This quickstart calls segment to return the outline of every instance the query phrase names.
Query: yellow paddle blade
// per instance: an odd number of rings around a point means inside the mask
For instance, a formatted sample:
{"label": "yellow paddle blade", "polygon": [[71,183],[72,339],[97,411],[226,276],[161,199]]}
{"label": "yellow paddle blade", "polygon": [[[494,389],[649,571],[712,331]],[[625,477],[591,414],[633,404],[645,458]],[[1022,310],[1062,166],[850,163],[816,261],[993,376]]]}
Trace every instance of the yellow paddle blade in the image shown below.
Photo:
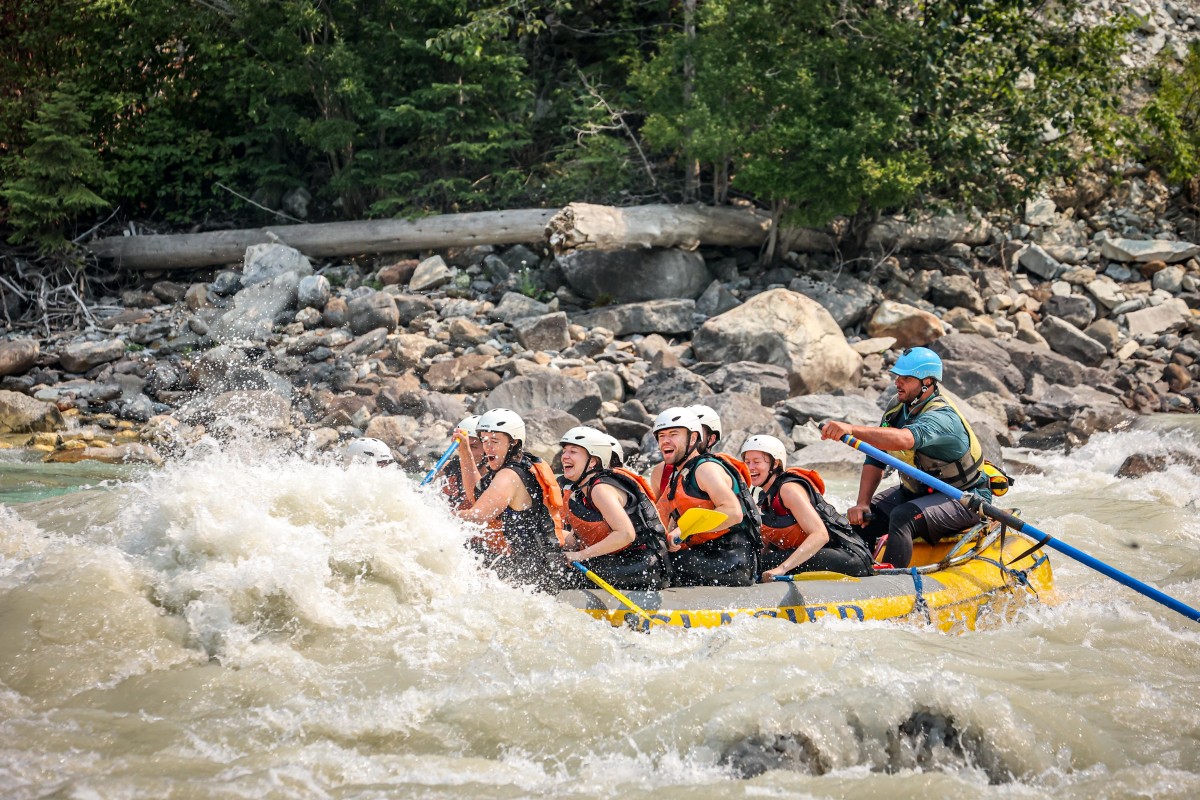
{"label": "yellow paddle blade", "polygon": [[811,571],[787,576],[788,580],[793,581],[813,581],[817,580],[830,581],[840,581],[859,582],[860,578],[830,571]]}
{"label": "yellow paddle blade", "polygon": [[693,508],[688,510],[679,518],[678,525],[681,540],[693,535],[720,529],[728,519],[728,515],[714,510],[698,508]]}

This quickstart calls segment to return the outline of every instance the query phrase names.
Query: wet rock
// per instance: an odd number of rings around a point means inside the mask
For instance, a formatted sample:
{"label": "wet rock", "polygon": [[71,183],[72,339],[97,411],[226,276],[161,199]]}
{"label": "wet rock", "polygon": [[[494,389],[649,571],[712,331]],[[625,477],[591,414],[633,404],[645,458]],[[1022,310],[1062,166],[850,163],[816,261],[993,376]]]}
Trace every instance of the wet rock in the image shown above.
{"label": "wet rock", "polygon": [[97,342],[74,342],[66,346],[59,354],[59,362],[66,371],[76,373],[85,373],[97,366],[117,360],[124,356],[126,349],[125,343],[120,338]]}
{"label": "wet rock", "polygon": [[40,353],[40,347],[37,341],[32,339],[15,339],[6,341],[0,341],[0,377],[23,374],[34,366]]}
{"label": "wet rock", "polygon": [[76,463],[87,460],[113,464],[149,464],[157,466],[163,463],[162,457],[150,446],[140,443],[131,442],[103,447],[91,447],[59,449],[49,454],[44,460],[49,463]]}
{"label": "wet rock", "polygon": [[862,372],[862,358],[850,348],[841,329],[825,309],[808,297],[786,289],[774,289],[755,296],[737,308],[706,321],[694,335],[693,348],[699,360],[719,362],[754,361],[771,364],[787,369],[790,389],[793,394],[825,391],[857,385]]}
{"label": "wet rock", "polygon": [[273,331],[276,318],[289,309],[294,309],[299,278],[295,272],[287,271],[242,290],[234,298],[233,306],[211,325],[209,335],[218,342],[231,342],[239,340],[263,340]]}
{"label": "wet rock", "polygon": [[169,319],[161,318],[150,322],[135,326],[128,337],[133,342],[144,345],[148,345],[158,340],[166,339],[171,335],[173,326]]}
{"label": "wet rock", "polygon": [[211,291],[216,295],[220,297],[231,296],[237,293],[242,287],[242,278],[241,274],[230,270],[226,270],[221,272],[216,276],[211,285]]}
{"label": "wet rock", "polygon": [[832,769],[831,761],[819,751],[815,743],[806,734],[757,734],[746,738],[727,747],[720,756],[720,763],[728,767],[736,777],[744,779],[752,778],[771,770],[782,769],[805,774],[824,775]]}
{"label": "wet rock", "polygon": [[189,402],[176,411],[176,416],[182,421],[189,424],[203,424],[210,433],[220,437],[243,437],[250,435],[280,436],[291,432],[291,402],[273,391],[257,390],[225,392],[214,396],[201,396]]}
{"label": "wet rock", "polygon": [[184,302],[188,309],[194,311],[207,307],[211,305],[208,298],[208,289],[207,285],[200,283],[196,283],[189,286],[185,293]]}
{"label": "wet rock", "polygon": [[1116,476],[1120,478],[1140,478],[1146,475],[1166,471],[1172,464],[1181,464],[1191,469],[1193,473],[1200,474],[1200,460],[1193,455],[1183,451],[1172,451],[1165,455],[1137,453],[1128,456],[1117,470]]}
{"label": "wet rock", "polygon": [[43,402],[15,392],[0,390],[0,434],[17,433],[28,433],[40,431],[56,431],[64,426],[64,419],[56,406],[52,403]]}

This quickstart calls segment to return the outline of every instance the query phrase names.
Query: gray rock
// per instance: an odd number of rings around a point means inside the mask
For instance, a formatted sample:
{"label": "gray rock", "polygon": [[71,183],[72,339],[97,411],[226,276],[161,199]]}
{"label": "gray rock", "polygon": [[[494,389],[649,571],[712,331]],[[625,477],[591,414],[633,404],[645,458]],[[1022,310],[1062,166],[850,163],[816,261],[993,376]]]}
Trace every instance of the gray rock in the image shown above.
{"label": "gray rock", "polygon": [[618,439],[623,440],[641,441],[644,436],[650,432],[651,425],[644,422],[617,417],[605,417],[602,421],[607,432]]}
{"label": "gray rock", "polygon": [[775,289],[759,294],[737,308],[708,320],[694,335],[693,348],[699,360],[726,363],[738,361],[754,361],[776,365],[787,370],[792,394],[824,391],[857,385],[862,369],[862,359],[848,344],[839,326],[826,310],[806,296],[786,289]]}
{"label": "gray rock", "polygon": [[695,305],[696,311],[710,317],[719,315],[740,305],[740,301],[718,281],[714,280],[696,301]]}
{"label": "gray rock", "polygon": [[510,274],[519,272],[526,269],[539,269],[541,258],[524,244],[518,244],[509,248],[500,254],[499,258],[507,268]]}
{"label": "gray rock", "polygon": [[371,292],[370,294],[350,300],[348,304],[348,320],[351,332],[358,336],[378,328],[384,328],[388,331],[394,331],[400,323],[400,316],[396,303],[389,294],[381,292]]}
{"label": "gray rock", "polygon": [[[977,364],[989,371],[1000,380],[1010,393],[1021,393],[1026,385],[1026,379],[1020,370],[1013,365],[1012,359],[1007,349],[993,341],[976,334],[955,333],[942,337],[931,344],[930,348],[946,362]],[[971,392],[963,392],[969,396]],[[948,371],[946,377],[950,377]]]}
{"label": "gray rock", "polygon": [[589,329],[598,327],[610,330],[617,336],[657,333],[671,335],[691,332],[694,328],[695,301],[686,300],[660,300],[603,307],[573,315],[572,322]]}
{"label": "gray rock", "polygon": [[0,433],[29,433],[43,431],[54,431],[63,427],[65,423],[61,414],[55,404],[40,401],[19,393],[4,390],[0,390]]}
{"label": "gray rock", "polygon": [[551,313],[551,309],[549,305],[516,292],[506,292],[502,297],[500,302],[487,315],[492,319],[511,324],[520,319],[541,316]]}
{"label": "gray rock", "polygon": [[725,392],[720,394],[704,398],[702,402],[715,410],[722,421],[723,435],[718,445],[718,450],[736,455],[745,441],[750,435],[767,434],[786,441],[787,435],[776,419],[772,410],[762,406],[755,395],[738,392]]}
{"label": "gray rock", "polygon": [[650,371],[637,391],[638,397],[646,407],[657,413],[667,408],[677,406],[686,406],[706,402],[714,393],[701,376],[681,367]]}
{"label": "gray rock", "polygon": [[1082,329],[1087,327],[1096,317],[1096,306],[1089,298],[1073,294],[1065,296],[1052,295],[1042,304],[1042,312],[1047,315],[1060,318],[1077,328]]}
{"label": "gray rock", "polygon": [[185,297],[188,287],[178,283],[170,281],[157,281],[151,287],[151,291],[162,303],[171,304],[181,302]]}
{"label": "gray rock", "polygon": [[878,425],[882,416],[882,409],[877,403],[859,395],[845,395],[813,394],[790,398],[779,407],[780,411],[799,425],[803,425],[811,421],[819,424],[827,420],[842,420],[854,425]]}
{"label": "gray rock", "polygon": [[419,263],[409,283],[409,290],[416,292],[432,290],[448,283],[453,279],[454,273],[446,264],[443,258],[439,255],[433,255]]}
{"label": "gray rock", "polygon": [[599,371],[591,375],[590,379],[600,392],[602,401],[620,402],[624,400],[625,390],[624,382],[617,373],[608,371]]}
{"label": "gray rock", "polygon": [[253,435],[280,436],[291,432],[291,405],[288,399],[268,390],[227,391],[217,395],[202,395],[181,406],[175,413],[176,418],[189,424],[204,424],[211,433],[223,438]]}
{"label": "gray rock", "polygon": [[1073,386],[1079,385],[1083,379],[1084,371],[1080,364],[1069,358],[1047,349],[1019,341],[1010,341],[1004,344],[1014,365],[1025,376],[1041,375],[1047,382]]}
{"label": "gray rock", "polygon": [[1046,280],[1053,280],[1064,270],[1063,265],[1037,244],[1031,244],[1018,255],[1018,262],[1025,270]]}
{"label": "gray rock", "polygon": [[238,273],[230,270],[226,270],[219,273],[214,279],[211,285],[211,289],[214,294],[221,297],[233,295],[242,288],[242,276]]}
{"label": "gray rock", "polygon": [[313,274],[313,268],[307,257],[297,250],[286,245],[275,243],[250,245],[245,252],[241,283],[243,288],[269,282],[285,273],[294,273],[298,279]]}
{"label": "gray rock", "polygon": [[227,342],[243,339],[260,342],[272,332],[277,317],[284,311],[294,308],[300,279],[295,272],[289,271],[280,274],[268,281],[242,290],[235,296],[233,306],[210,326],[209,335],[218,342]]}
{"label": "gray rock", "polygon": [[1008,399],[1014,399],[1014,393],[1004,381],[998,377],[990,364],[972,361],[955,361],[945,360],[943,385],[955,394],[969,399],[981,393],[993,393]]}
{"label": "gray rock", "polygon": [[878,291],[869,285],[843,272],[831,281],[819,281],[810,276],[802,276],[790,281],[789,289],[800,293],[816,301],[829,312],[840,327],[844,329],[856,326],[865,320],[870,309],[877,302],[879,295]]}
{"label": "gray rock", "polygon": [[324,309],[332,294],[332,290],[329,280],[323,275],[310,275],[302,278],[299,282],[297,292],[297,305],[299,309],[311,308],[319,310]]}
{"label": "gray rock", "polygon": [[403,294],[391,295],[398,313],[399,325],[408,326],[417,318],[422,315],[436,310],[432,301],[425,297],[419,295]]}
{"label": "gray rock", "polygon": [[699,252],[671,249],[640,249],[636,250],[602,251],[591,250],[577,251],[559,257],[557,261],[567,283],[576,293],[590,300],[604,299],[621,303],[680,298],[696,299],[714,279]]}
{"label": "gray rock", "polygon": [[567,315],[563,311],[539,317],[523,318],[515,321],[512,326],[518,342],[526,349],[541,352],[549,351],[560,352],[570,346],[571,341],[568,329]]}
{"label": "gray rock", "polygon": [[971,278],[964,275],[944,275],[939,273],[934,277],[930,287],[929,299],[936,305],[948,308],[962,308],[974,314],[982,314],[984,310],[984,302],[982,297]]}
{"label": "gray rock", "polygon": [[582,420],[594,419],[598,414],[602,400],[599,390],[590,383],[573,379],[556,373],[547,371],[518,377],[505,382],[492,391],[478,404],[475,413],[480,413],[495,408],[509,408],[520,414],[525,414],[539,408],[554,408],[564,411]]}
{"label": "gray rock", "polygon": [[133,342],[144,345],[148,345],[157,340],[168,338],[172,331],[172,324],[170,320],[165,318],[160,318],[147,323],[136,325],[130,333],[129,338]]}
{"label": "gray rock", "polygon": [[40,352],[38,341],[31,339],[15,339],[6,341],[0,341],[0,377],[12,375],[22,375],[35,365]]}
{"label": "gray rock", "polygon": [[1180,328],[1190,320],[1191,313],[1185,301],[1178,298],[1174,298],[1164,303],[1125,314],[1125,320],[1130,336],[1134,337],[1144,334],[1160,334]]}
{"label": "gray rock", "polygon": [[349,357],[359,355],[368,355],[386,347],[388,331],[384,326],[366,332],[345,347],[342,351],[343,356]]}
{"label": "gray rock", "polygon": [[1117,324],[1111,319],[1104,318],[1095,321],[1084,329],[1084,333],[1102,344],[1109,355],[1114,354],[1121,342],[1121,335]]}
{"label": "gray rock", "polygon": [[741,361],[721,367],[705,378],[710,387],[719,392],[740,392],[754,394],[761,405],[770,407],[786,399],[791,394],[786,370],[778,366],[747,361]]}
{"label": "gray rock", "polygon": [[552,464],[561,450],[560,439],[566,431],[580,424],[580,420],[567,412],[554,408],[539,408],[523,414],[522,418],[526,425],[527,437],[525,444],[526,450]]}
{"label": "gray rock", "polygon": [[1140,240],[1118,238],[1102,240],[1101,248],[1102,256],[1114,261],[1147,263],[1153,261],[1163,261],[1167,263],[1181,262],[1200,254],[1200,245],[1188,242],[1161,240]]}
{"label": "gray rock", "polygon": [[1098,366],[1108,354],[1103,345],[1085,334],[1078,328],[1070,323],[1053,316],[1047,316],[1037,327],[1037,331],[1046,339],[1052,350],[1089,366]]}
{"label": "gray rock", "polygon": [[281,199],[281,206],[284,211],[295,218],[303,220],[308,218],[309,206],[312,200],[311,193],[303,187],[294,187],[286,192]]}
{"label": "gray rock", "polygon": [[111,339],[106,341],[96,342],[74,342],[66,346],[59,354],[59,361],[64,370],[74,373],[84,373],[99,365],[117,360],[123,357],[126,351],[125,342],[119,339]]}

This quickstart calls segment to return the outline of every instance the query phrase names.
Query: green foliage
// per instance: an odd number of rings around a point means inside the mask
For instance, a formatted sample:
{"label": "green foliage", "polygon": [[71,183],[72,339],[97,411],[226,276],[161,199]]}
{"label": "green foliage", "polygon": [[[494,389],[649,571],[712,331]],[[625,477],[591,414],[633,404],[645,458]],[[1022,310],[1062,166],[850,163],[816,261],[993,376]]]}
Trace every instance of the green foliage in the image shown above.
{"label": "green foliage", "polygon": [[1170,180],[1183,183],[1200,178],[1200,42],[1192,42],[1181,69],[1173,69],[1165,63],[1157,66],[1152,77],[1155,88],[1154,94],[1141,113],[1142,140],[1152,162],[1161,168]]}
{"label": "green foliage", "polygon": [[[774,0],[751,4],[714,0],[700,7],[695,37],[676,33],[635,77],[652,112],[643,131],[656,146],[712,164],[717,173],[731,165],[734,187],[787,211],[792,219],[814,225],[838,215],[898,207],[917,199],[993,205],[1012,202],[1049,177],[1069,171],[1080,138],[1098,146],[1110,135],[1120,71],[1114,69],[1122,29],[1115,25],[1086,31],[1068,23],[1072,3],[1034,8],[1023,0],[940,0],[924,3],[888,1]],[[689,64],[695,80],[684,78]]]}
{"label": "green foliage", "polygon": [[68,88],[55,91],[39,108],[36,118],[27,122],[23,129],[30,144],[10,164],[10,172],[0,189],[0,196],[8,203],[8,223],[13,229],[12,241],[19,243],[29,241],[42,252],[60,252],[69,248],[64,227],[76,216],[107,204],[89,187],[97,183],[100,173],[100,165],[91,141],[87,117],[79,108],[78,100]]}

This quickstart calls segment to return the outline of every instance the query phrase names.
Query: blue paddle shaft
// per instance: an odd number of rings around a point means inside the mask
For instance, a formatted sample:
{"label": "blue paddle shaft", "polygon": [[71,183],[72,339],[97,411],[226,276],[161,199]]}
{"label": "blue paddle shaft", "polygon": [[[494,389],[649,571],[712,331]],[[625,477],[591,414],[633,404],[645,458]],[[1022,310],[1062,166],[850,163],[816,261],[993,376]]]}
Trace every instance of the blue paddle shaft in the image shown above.
{"label": "blue paddle shaft", "polygon": [[427,473],[419,485],[424,486],[431,482],[451,458],[457,447],[457,441],[454,441],[448,448],[436,463],[432,469]]}
{"label": "blue paddle shaft", "polygon": [[[1045,533],[1028,523],[989,503],[979,502],[979,508],[984,514],[1005,524],[1020,532],[1044,539],[1046,545],[1146,596],[1194,621],[1200,622],[1200,611],[1121,571]],[[962,491],[850,435],[844,435],[841,441],[919,481],[967,505],[966,500],[973,499]]]}

